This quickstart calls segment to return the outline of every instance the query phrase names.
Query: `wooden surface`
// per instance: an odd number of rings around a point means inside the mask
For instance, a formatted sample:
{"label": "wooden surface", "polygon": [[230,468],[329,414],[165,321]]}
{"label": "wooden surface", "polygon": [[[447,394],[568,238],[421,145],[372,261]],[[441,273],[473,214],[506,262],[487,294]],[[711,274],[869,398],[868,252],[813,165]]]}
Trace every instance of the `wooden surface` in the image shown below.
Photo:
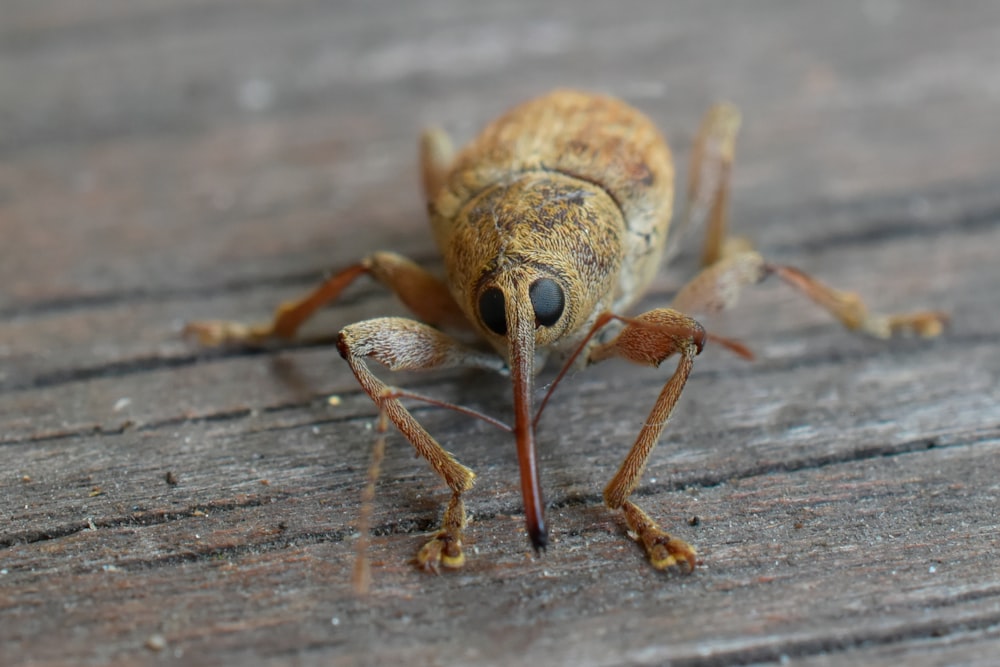
{"label": "wooden surface", "polygon": [[[1000,651],[1000,570],[997,565],[1000,432],[1000,4],[977,2],[722,3],[590,2],[537,7],[535,2],[309,2],[225,0],[4,0],[0,25],[0,664],[522,664],[995,664]],[[262,352],[198,350],[178,337],[183,320],[208,316],[257,319],[325,274],[376,249],[393,249],[436,265],[417,186],[415,143],[420,127],[437,122],[462,140],[509,105],[560,84],[621,94],[655,118],[684,162],[700,113],[717,98],[735,101],[746,116],[734,182],[734,224],[773,258],[795,263],[842,287],[864,291],[878,309],[944,308],[954,324],[941,340],[885,343],[848,336],[777,283],[762,285],[732,313],[706,322],[713,330],[745,340],[759,355],[751,365],[709,347],[637,494],[648,511],[698,547],[703,566],[690,577],[654,573],[599,498],[666,375],[612,363],[575,376],[558,393],[540,428],[540,451],[553,543],[544,558],[533,558],[525,538],[511,437],[445,411],[418,408],[419,418],[481,476],[471,495],[470,562],[464,571],[429,577],[407,564],[438,517],[447,492],[397,434],[392,437],[374,509],[373,592],[361,600],[350,592],[359,499],[371,450],[373,410],[333,348],[313,340],[357,319],[401,311],[389,296],[366,282],[309,328],[307,340]],[[510,391],[502,379],[458,372],[391,380],[507,417]],[[663,304],[695,266],[688,256],[663,271],[645,305]]]}

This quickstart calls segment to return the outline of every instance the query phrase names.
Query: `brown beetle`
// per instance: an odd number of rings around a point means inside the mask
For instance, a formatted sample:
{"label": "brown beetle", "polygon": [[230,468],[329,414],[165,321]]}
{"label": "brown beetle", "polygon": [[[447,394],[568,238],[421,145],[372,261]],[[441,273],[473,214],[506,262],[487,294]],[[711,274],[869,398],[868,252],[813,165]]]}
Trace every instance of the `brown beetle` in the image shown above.
{"label": "brown beetle", "polygon": [[[633,317],[622,316],[645,291],[662,262],[672,214],[674,170],[669,148],[648,117],[615,98],[562,89],[515,107],[490,125],[456,156],[440,131],[425,132],[421,146],[423,185],[434,235],[447,271],[443,281],[400,256],[379,251],[333,276],[304,299],[280,306],[271,324],[257,327],[217,321],[191,323],[186,329],[206,344],[250,343],[274,337],[290,337],[309,316],[364,273],[392,290],[420,321],[396,317],[375,318],[344,327],[337,346],[365,391],[379,407],[381,434],[391,420],[453,491],[440,531],[419,551],[418,563],[425,568],[460,567],[464,562],[462,543],[466,517],[462,495],[472,487],[474,474],[439,445],[400,402],[401,397],[427,398],[390,388],[367,369],[368,358],[395,370],[425,370],[453,366],[478,367],[511,374],[515,425],[511,428],[468,409],[431,401],[482,417],[515,433],[528,535],[536,551],[546,548],[547,536],[535,457],[534,377],[546,355],[563,358],[565,370],[616,356],[654,367],[675,354],[681,357],[623,463],[603,492],[608,507],[622,510],[629,528],[656,568],[696,565],[694,548],[665,532],[629,498],[688,378],[694,359],[709,338],[748,356],[740,344],[710,335],[687,313],[712,311],[731,306],[742,287],[774,273],[806,294],[851,329],[883,338],[904,330],[931,337],[940,334],[946,317],[937,311],[885,316],[869,314],[858,296],[829,288],[798,270],[768,263],[746,243],[726,237],[727,184],[740,117],[734,108],[721,104],[710,110],[694,144],[687,206],[681,220],[707,216],[708,233],[703,255],[706,268],[679,292],[671,305]],[[495,354],[461,343],[435,327],[471,329],[492,346]]]}

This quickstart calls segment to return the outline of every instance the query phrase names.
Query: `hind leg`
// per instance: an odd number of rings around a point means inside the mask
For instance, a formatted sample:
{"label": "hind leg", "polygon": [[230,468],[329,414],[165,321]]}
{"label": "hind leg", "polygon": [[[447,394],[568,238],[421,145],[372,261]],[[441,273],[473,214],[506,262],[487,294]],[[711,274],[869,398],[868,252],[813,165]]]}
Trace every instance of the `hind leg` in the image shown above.
{"label": "hind leg", "polygon": [[947,320],[945,313],[934,311],[884,314],[870,313],[860,294],[835,289],[795,267],[769,263],[755,251],[748,241],[730,236],[728,229],[728,209],[731,169],[735,154],[735,144],[740,124],[739,112],[735,107],[724,103],[713,106],[706,114],[693,146],[686,206],[682,221],[682,227],[691,218],[706,217],[706,235],[702,255],[704,270],[681,290],[671,306],[686,312],[708,312],[727,307],[733,303],[742,287],[759,281],[768,275],[776,275],[832,315],[848,329],[883,339],[899,333],[913,333],[925,337],[934,337],[941,333]]}

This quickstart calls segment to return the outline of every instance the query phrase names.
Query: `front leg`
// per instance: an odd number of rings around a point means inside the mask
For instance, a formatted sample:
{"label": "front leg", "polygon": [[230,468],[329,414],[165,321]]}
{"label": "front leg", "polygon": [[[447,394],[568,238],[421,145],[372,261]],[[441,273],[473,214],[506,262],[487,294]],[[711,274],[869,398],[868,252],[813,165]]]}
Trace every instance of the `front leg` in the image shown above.
{"label": "front leg", "polygon": [[452,496],[445,513],[441,528],[418,553],[417,562],[424,569],[436,571],[442,566],[449,568],[460,568],[465,562],[462,546],[466,519],[462,494],[471,489],[475,475],[470,469],[461,464],[433,438],[402,404],[399,398],[408,394],[388,387],[367,368],[366,359],[372,359],[393,370],[428,370],[460,366],[504,372],[506,366],[500,358],[465,346],[439,331],[416,321],[403,318],[389,317],[363,321],[344,328],[338,336],[337,347],[364,390],[379,408],[381,423],[386,418],[391,421],[450,488]]}
{"label": "front leg", "polygon": [[591,363],[618,356],[643,365],[656,366],[674,354],[680,354],[680,359],[674,372],[661,391],[634,444],[617,472],[604,490],[605,504],[612,509],[622,509],[631,534],[642,544],[653,566],[659,570],[679,565],[693,571],[696,561],[696,552],[689,544],[670,535],[659,527],[645,512],[629,499],[639,482],[650,455],[674,409],[693,366],[694,357],[702,350],[706,337],[704,329],[694,320],[674,310],[658,309],[630,319],[615,339],[592,348],[588,357]]}

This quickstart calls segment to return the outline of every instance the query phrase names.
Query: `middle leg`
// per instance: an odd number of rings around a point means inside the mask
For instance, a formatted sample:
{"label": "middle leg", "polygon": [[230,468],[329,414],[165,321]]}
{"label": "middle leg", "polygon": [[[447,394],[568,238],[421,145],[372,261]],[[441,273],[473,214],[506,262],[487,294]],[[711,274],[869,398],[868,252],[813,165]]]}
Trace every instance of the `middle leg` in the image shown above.
{"label": "middle leg", "polygon": [[668,534],[643,510],[629,498],[637,486],[650,456],[676,405],[692,369],[694,358],[702,349],[706,339],[705,330],[694,320],[672,309],[657,309],[627,320],[627,324],[613,340],[596,346],[589,351],[588,364],[617,356],[642,365],[657,366],[675,354],[681,355],[676,369],[664,386],[628,454],[615,475],[604,490],[605,504],[612,509],[621,509],[634,539],[642,544],[652,565],[659,570],[679,565],[693,571],[696,561],[696,552],[689,544]]}
{"label": "middle leg", "polygon": [[363,389],[378,407],[382,425],[386,418],[394,424],[448,486],[452,494],[439,531],[423,546],[416,559],[421,568],[437,571],[439,567],[458,568],[464,564],[462,545],[466,518],[462,495],[472,487],[475,475],[440,445],[400,402],[400,396],[413,395],[390,388],[369,370],[366,360],[374,360],[392,370],[428,370],[459,366],[505,372],[505,363],[499,357],[464,346],[437,330],[416,321],[403,318],[379,318],[360,322],[344,328],[338,336],[337,346]]}
{"label": "middle leg", "polygon": [[283,303],[276,310],[270,322],[255,324],[223,320],[209,320],[190,322],[185,326],[185,334],[197,339],[202,345],[210,346],[247,344],[254,345],[271,340],[292,338],[303,324],[325,305],[336,300],[344,290],[362,276],[369,275],[384,285],[399,298],[406,307],[423,322],[456,330],[470,330],[470,325],[444,282],[407,258],[392,252],[375,252],[356,264],[347,267],[333,275],[301,298]]}

